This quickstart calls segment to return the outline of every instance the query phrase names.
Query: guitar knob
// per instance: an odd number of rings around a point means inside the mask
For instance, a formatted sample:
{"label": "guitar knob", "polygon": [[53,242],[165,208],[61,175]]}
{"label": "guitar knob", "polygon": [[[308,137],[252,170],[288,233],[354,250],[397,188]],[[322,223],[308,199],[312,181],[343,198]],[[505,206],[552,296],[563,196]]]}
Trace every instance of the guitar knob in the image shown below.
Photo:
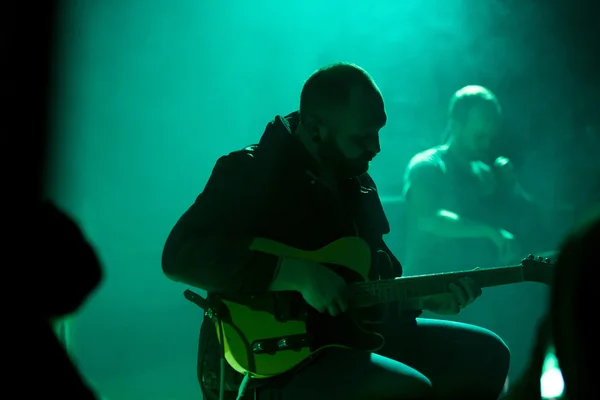
{"label": "guitar knob", "polygon": [[280,349],[284,349],[288,347],[288,343],[287,339],[280,339],[278,343],[278,348]]}
{"label": "guitar knob", "polygon": [[253,352],[260,352],[264,351],[264,347],[262,343],[260,342],[256,342],[258,343],[254,343],[253,348]]}
{"label": "guitar knob", "polygon": [[532,254],[529,254],[527,257],[527,259],[532,260],[535,258]]}

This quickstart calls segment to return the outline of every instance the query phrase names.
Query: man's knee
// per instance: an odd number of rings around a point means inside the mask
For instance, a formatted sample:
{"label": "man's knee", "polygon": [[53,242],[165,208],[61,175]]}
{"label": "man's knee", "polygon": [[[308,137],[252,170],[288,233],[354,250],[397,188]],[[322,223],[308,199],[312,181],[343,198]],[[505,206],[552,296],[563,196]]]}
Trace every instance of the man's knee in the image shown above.
{"label": "man's knee", "polygon": [[433,386],[429,378],[415,370],[413,370],[400,377],[395,380],[394,389],[392,390],[388,390],[383,395],[383,399],[429,399],[433,393]]}
{"label": "man's knee", "polygon": [[504,383],[509,371],[511,356],[510,350],[504,340],[494,333],[486,329],[482,329],[481,354],[488,355],[483,359],[487,359],[487,363],[484,362],[485,365],[481,365],[483,374],[489,374],[488,379],[494,378]]}
{"label": "man's knee", "polygon": [[414,399],[425,398],[429,398],[433,393],[433,386],[431,382],[428,378],[421,374],[421,376],[416,379],[411,383],[412,387],[411,394],[408,398]]}
{"label": "man's knee", "polygon": [[498,366],[504,368],[507,374],[510,363],[511,355],[510,350],[507,344],[496,334],[490,331],[488,331],[491,337],[490,340],[491,341],[490,348],[492,354],[493,354]]}
{"label": "man's knee", "polygon": [[424,395],[431,394],[433,386],[429,378],[417,371],[412,371],[414,372],[410,375],[405,387],[411,387],[410,393],[414,393],[416,395]]}
{"label": "man's knee", "polygon": [[386,399],[392,400],[401,399],[421,399],[429,398],[433,392],[433,387],[429,378],[422,373],[405,365],[396,362],[390,359],[386,359],[380,358],[377,365],[385,367],[377,371],[372,375],[367,378],[364,393],[357,397],[361,399],[381,400]]}

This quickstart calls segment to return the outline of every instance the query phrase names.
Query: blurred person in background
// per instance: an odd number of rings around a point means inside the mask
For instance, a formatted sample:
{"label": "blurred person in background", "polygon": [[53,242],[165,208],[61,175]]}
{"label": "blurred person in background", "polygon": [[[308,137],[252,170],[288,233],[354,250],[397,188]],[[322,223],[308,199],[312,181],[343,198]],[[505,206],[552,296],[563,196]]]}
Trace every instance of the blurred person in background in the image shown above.
{"label": "blurred person in background", "polygon": [[595,380],[593,363],[597,352],[597,341],[592,334],[593,320],[588,317],[587,311],[600,303],[595,292],[596,282],[592,279],[593,269],[597,267],[597,250],[600,243],[600,208],[598,208],[568,237],[563,247],[556,267],[555,278],[550,305],[550,323],[552,339],[549,348],[554,349],[565,384],[565,392],[570,399],[595,398],[599,395]]}
{"label": "blurred person in background", "polygon": [[555,274],[548,313],[539,328],[535,347],[528,368],[512,389],[508,398],[513,400],[524,399],[589,399],[599,397],[593,375],[595,356],[597,352],[597,344],[592,333],[594,320],[586,317],[586,310],[594,307],[599,302],[594,297],[594,282],[590,277],[597,256],[596,251],[600,242],[600,209],[598,209],[568,236],[561,250],[555,269]]}
{"label": "blurred person in background", "polygon": [[502,119],[502,109],[496,96],[486,87],[471,85],[458,90],[452,97],[449,107],[447,126],[447,139],[445,143],[417,154],[411,159],[405,172],[403,193],[406,200],[407,216],[406,264],[408,270],[416,270],[421,273],[461,270],[474,267],[491,267],[516,262],[523,256],[522,251],[533,252],[530,248],[533,236],[532,227],[539,230],[542,219],[541,208],[536,205],[518,182],[510,159],[495,154],[494,144],[499,138]]}
{"label": "blurred person in background", "polygon": [[101,281],[101,267],[94,250],[74,221],[45,197],[46,144],[50,134],[48,118],[53,93],[49,89],[53,87],[55,35],[58,14],[63,4],[57,0],[38,3],[33,8],[29,5],[11,7],[8,12],[2,13],[4,33],[2,37],[4,75],[9,77],[4,88],[5,97],[11,99],[3,109],[3,122],[18,134],[5,134],[5,147],[13,150],[12,159],[17,161],[17,167],[6,168],[3,181],[7,213],[4,227],[8,232],[6,246],[8,274],[2,281],[7,287],[2,292],[10,297],[5,303],[5,320],[11,323],[11,329],[4,329],[4,342],[11,347],[5,353],[5,366],[9,372],[3,390],[17,398],[69,398],[85,400],[98,398],[84,381],[56,335],[54,322],[76,312]]}

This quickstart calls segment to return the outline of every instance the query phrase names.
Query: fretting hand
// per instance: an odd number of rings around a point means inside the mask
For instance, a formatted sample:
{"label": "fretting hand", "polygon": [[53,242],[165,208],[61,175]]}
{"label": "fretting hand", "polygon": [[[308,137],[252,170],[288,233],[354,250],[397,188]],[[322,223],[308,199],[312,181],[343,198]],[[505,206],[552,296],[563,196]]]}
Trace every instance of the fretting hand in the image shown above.
{"label": "fretting hand", "polygon": [[428,296],[420,298],[419,304],[421,309],[444,315],[454,315],[459,313],[461,309],[470,304],[482,294],[482,290],[474,280],[468,277],[464,277],[449,285],[450,292],[437,295]]}

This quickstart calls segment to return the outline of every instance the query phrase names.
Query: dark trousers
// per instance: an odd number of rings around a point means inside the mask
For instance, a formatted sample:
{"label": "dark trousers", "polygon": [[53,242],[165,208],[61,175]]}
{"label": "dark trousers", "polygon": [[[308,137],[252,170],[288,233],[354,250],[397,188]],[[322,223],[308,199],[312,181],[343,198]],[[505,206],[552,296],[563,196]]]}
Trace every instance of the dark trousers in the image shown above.
{"label": "dark trousers", "polygon": [[[277,397],[282,400],[319,400],[342,399],[346,400],[409,399],[463,399],[496,400],[501,393],[508,373],[510,354],[506,344],[495,334],[488,330],[474,326],[455,322],[424,319],[417,319],[416,323],[399,327],[385,329],[386,345],[378,354],[370,354],[351,350],[335,349],[330,350],[314,364],[302,370],[282,389]],[[261,400],[267,400],[266,394],[256,396]]]}

